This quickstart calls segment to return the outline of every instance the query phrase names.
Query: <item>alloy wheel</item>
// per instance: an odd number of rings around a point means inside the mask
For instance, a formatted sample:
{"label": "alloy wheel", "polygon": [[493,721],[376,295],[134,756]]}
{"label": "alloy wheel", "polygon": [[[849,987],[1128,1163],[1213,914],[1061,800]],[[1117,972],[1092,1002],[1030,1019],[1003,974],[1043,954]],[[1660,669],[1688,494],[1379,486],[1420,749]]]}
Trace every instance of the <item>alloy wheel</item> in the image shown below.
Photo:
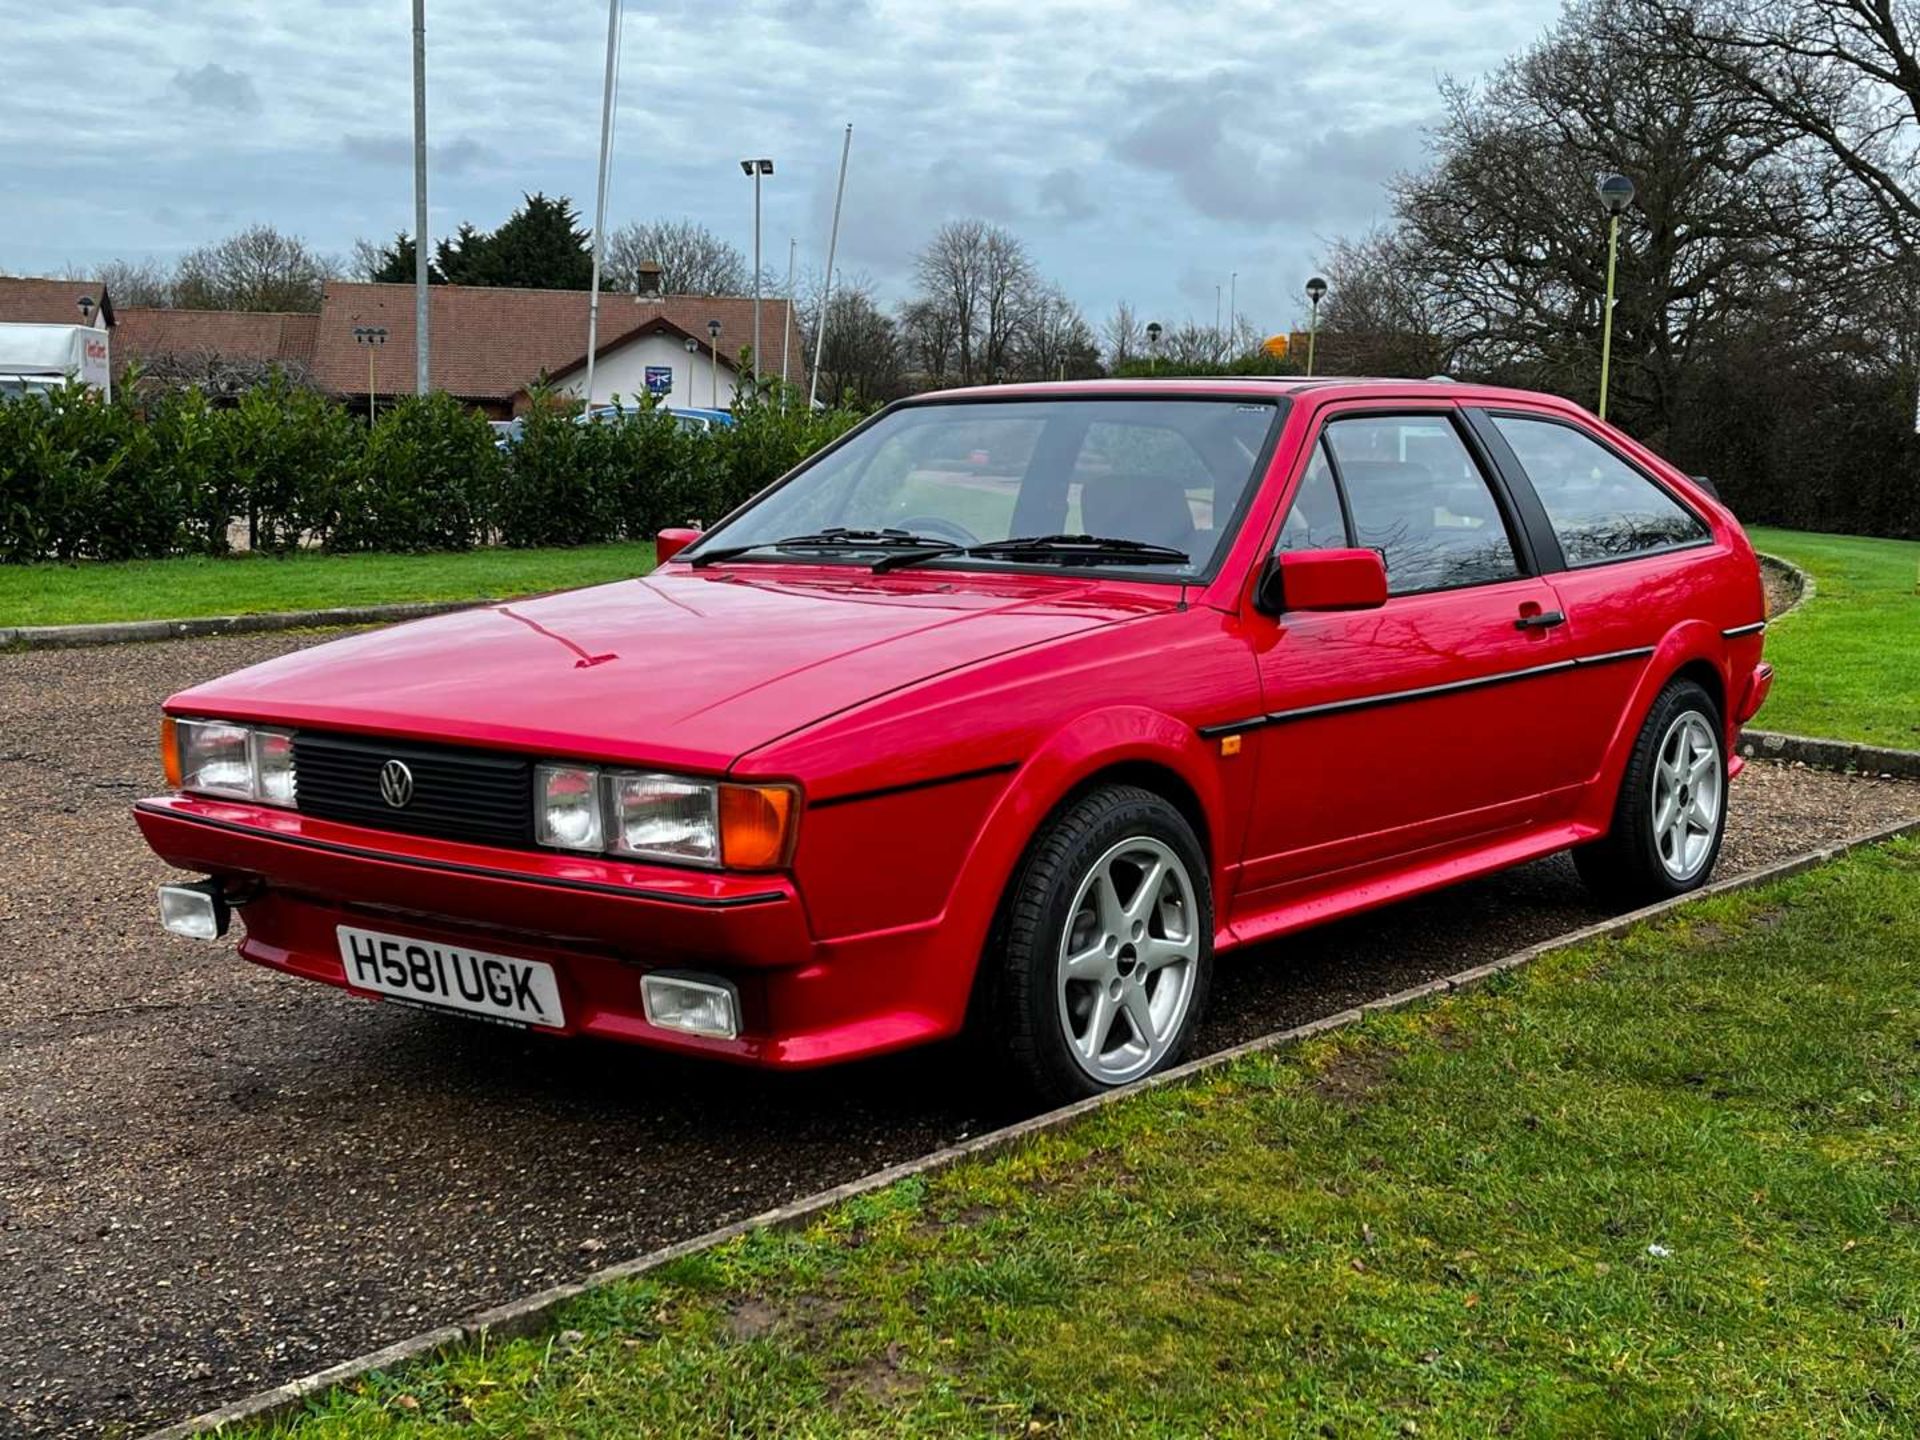
{"label": "alloy wheel", "polygon": [[1058,1011],[1069,1049],[1082,1070],[1102,1085],[1121,1085],[1152,1070],[1179,1039],[1191,1004],[1200,951],[1194,886],[1186,866],[1174,850],[1158,839],[1143,835],[1115,843],[1090,868],[1077,889],[1060,946],[1056,968]]}
{"label": "alloy wheel", "polygon": [[1673,719],[1656,753],[1651,796],[1653,838],[1663,869],[1675,881],[1688,881],[1700,872],[1713,853],[1724,797],[1724,784],[1718,740],[1707,718],[1691,709]]}

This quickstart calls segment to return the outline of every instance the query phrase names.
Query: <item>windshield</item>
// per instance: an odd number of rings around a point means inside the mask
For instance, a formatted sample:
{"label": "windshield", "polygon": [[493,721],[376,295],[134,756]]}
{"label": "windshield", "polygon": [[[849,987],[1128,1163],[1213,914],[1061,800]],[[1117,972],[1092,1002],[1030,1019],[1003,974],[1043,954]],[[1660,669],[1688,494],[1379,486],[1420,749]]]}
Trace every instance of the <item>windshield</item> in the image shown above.
{"label": "windshield", "polygon": [[[1235,526],[1282,407],[1278,400],[1130,398],[1122,400],[1051,399],[913,404],[886,414],[702,539],[690,556],[758,545],[751,559],[780,560],[779,540],[837,529],[858,532],[895,531],[960,548],[1027,537],[1089,536],[1178,550],[1186,559],[1139,559],[1141,572],[1184,580],[1208,573]],[[1021,552],[993,557],[993,564],[1075,564],[1075,555]],[[981,562],[957,558],[928,560],[929,565]],[[860,559],[857,544],[848,544],[849,558]]]}

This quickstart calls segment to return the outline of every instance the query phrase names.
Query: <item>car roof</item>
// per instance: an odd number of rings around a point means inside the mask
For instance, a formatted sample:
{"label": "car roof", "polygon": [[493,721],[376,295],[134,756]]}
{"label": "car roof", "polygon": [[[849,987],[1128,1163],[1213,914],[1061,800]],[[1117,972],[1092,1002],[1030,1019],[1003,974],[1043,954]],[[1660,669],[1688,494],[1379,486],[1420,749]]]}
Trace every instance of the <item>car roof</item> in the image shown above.
{"label": "car roof", "polygon": [[1448,378],[1415,379],[1378,377],[1222,376],[1078,380],[967,387],[929,392],[913,397],[908,403],[957,400],[975,402],[992,399],[1109,397],[1135,394],[1142,397],[1267,397],[1311,394],[1320,399],[1377,398],[1417,400],[1427,399],[1480,404],[1523,401],[1585,414],[1579,407],[1559,396],[1513,388],[1453,381]]}

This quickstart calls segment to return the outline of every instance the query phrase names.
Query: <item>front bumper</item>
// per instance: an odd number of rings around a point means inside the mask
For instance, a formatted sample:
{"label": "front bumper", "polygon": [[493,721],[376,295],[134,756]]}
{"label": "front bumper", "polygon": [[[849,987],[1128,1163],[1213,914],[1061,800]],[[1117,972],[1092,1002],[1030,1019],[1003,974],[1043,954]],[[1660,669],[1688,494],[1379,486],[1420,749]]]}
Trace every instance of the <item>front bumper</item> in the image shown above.
{"label": "front bumper", "polygon": [[[248,899],[236,910],[246,924],[239,953],[254,963],[351,990],[336,942],[336,926],[349,923],[553,964],[567,1015],[563,1034],[585,1034],[776,1067],[808,1066],[901,1048],[945,1033],[951,1025],[916,1006],[901,970],[880,947],[858,941],[822,943],[811,934],[802,898],[790,877],[687,870],[547,852],[511,851],[362,829],[261,806],[174,795],[139,801],[134,816],[150,846],[170,865],[219,878]],[[729,1041],[663,1029],[647,1023],[639,976],[653,969],[713,973],[732,982],[740,994],[743,1033]]]}

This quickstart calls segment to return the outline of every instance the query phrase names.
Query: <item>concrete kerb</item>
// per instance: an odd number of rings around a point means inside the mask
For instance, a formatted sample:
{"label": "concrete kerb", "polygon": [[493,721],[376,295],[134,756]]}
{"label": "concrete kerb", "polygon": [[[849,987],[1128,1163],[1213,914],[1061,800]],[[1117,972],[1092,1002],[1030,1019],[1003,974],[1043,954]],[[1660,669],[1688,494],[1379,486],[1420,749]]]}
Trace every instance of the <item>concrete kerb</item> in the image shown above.
{"label": "concrete kerb", "polygon": [[1918,817],[1806,852],[1760,870],[1711,884],[1698,891],[1573,931],[1489,962],[1178,1066],[1136,1086],[1077,1102],[885,1169],[633,1259],[598,1270],[578,1282],[553,1287],[477,1313],[459,1324],[441,1326],[148,1434],[145,1440],[186,1440],[242,1423],[257,1423],[284,1416],[328,1389],[463,1346],[539,1333],[561,1305],[608,1284],[641,1276],[676,1260],[758,1230],[797,1228],[839,1203],[906,1179],[942,1171],[967,1158],[1010,1147],[1030,1137],[1050,1132],[1145,1089],[1175,1084],[1225,1067],[1241,1059],[1351,1025],[1370,1014],[1395,1009],[1441,993],[1467,989],[1523,967],[1541,957],[1597,939],[1614,938],[1698,899],[1750,889],[1806,871],[1858,848],[1920,833]]}
{"label": "concrete kerb", "polygon": [[394,623],[496,603],[491,597],[453,601],[415,602],[296,611],[160,620],[141,620],[69,625],[0,627],[0,649],[58,649],[239,634]]}

